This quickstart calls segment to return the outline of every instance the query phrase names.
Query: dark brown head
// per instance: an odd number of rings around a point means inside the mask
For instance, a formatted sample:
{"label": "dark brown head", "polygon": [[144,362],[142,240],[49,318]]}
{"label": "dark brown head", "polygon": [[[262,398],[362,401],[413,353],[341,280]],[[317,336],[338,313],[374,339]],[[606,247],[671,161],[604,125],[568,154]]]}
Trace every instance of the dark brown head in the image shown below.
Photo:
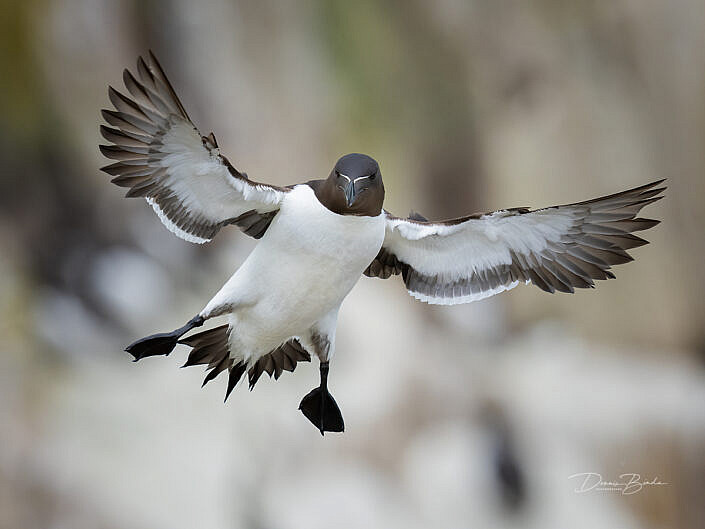
{"label": "dark brown head", "polygon": [[384,197],[384,188],[379,167],[375,159],[363,154],[353,153],[341,157],[336,163],[328,178],[317,185],[315,189],[316,195],[321,203],[330,210],[341,215],[376,216],[381,213]]}

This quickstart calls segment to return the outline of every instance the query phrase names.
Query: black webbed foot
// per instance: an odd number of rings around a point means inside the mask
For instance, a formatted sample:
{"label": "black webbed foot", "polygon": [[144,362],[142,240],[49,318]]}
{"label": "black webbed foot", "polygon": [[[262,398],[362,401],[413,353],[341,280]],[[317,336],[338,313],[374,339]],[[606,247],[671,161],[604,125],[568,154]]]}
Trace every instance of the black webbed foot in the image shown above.
{"label": "black webbed foot", "polygon": [[124,349],[132,355],[135,362],[145,357],[161,355],[169,355],[176,345],[180,335],[172,333],[162,333],[151,335],[135,341]]}
{"label": "black webbed foot", "polygon": [[201,326],[205,320],[202,317],[196,316],[182,327],[171,332],[154,334],[138,340],[126,347],[125,351],[129,352],[134,358],[135,362],[145,357],[161,355],[165,356],[170,354],[176,345],[180,337],[195,327]]}
{"label": "black webbed foot", "polygon": [[344,423],[342,415],[338,406],[333,397],[327,389],[328,362],[321,362],[321,385],[310,392],[302,399],[299,408],[302,412],[323,435],[325,431],[332,432],[344,432]]}
{"label": "black webbed foot", "polygon": [[303,398],[300,404],[299,408],[303,413],[321,433],[323,435],[325,431],[332,432],[340,432],[344,431],[344,424],[342,415],[332,395],[327,391],[319,387],[314,389]]}

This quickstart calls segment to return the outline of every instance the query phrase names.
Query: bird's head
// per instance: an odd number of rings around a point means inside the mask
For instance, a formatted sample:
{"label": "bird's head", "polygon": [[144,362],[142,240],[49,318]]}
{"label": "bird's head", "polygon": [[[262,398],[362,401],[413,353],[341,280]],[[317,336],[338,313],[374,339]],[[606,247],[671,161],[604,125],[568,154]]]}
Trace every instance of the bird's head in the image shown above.
{"label": "bird's head", "polygon": [[381,174],[378,163],[372,158],[364,154],[352,153],[342,157],[337,161],[328,178],[323,185],[326,197],[327,207],[337,213],[347,215],[376,216],[381,213],[385,193]]}

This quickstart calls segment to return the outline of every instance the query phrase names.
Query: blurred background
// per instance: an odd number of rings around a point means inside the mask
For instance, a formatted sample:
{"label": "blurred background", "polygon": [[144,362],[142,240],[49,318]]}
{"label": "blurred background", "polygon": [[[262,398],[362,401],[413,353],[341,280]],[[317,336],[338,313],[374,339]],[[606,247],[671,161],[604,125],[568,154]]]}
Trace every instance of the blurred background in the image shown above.
{"label": "blurred background", "polygon": [[[702,274],[705,247],[705,4],[700,0],[531,1],[399,0],[207,1],[4,0],[0,10],[0,528],[133,528],[542,528],[705,528],[705,285]],[[297,410],[300,398],[319,382],[316,363],[303,365],[277,382],[262,380],[252,394],[240,386],[223,406],[224,380],[200,388],[203,372],[179,369],[187,350],[134,364],[122,349],[135,338],[179,326],[197,312],[244,259],[255,243],[233,228],[222,231],[211,245],[195,246],[169,235],[143,200],[126,200],[99,167],[108,163],[98,152],[100,109],[108,106],[107,84],[121,87],[121,72],[150,48],[155,52],[201,133],[215,132],[223,152],[254,179],[283,185],[326,176],[340,154],[363,151],[380,161],[387,191],[386,209],[403,216],[413,209],[432,219],[515,206],[538,207],[587,199],[668,177],[667,198],[642,213],[663,223],[643,235],[653,243],[632,252],[637,261],[615,268],[618,279],[572,295],[549,295],[529,286],[467,306],[433,307],[412,300],[399,280],[362,279],[341,310],[330,384],[346,419],[346,433],[322,437]],[[616,482],[624,472],[663,482],[627,496],[610,491],[575,493],[587,471]]]}

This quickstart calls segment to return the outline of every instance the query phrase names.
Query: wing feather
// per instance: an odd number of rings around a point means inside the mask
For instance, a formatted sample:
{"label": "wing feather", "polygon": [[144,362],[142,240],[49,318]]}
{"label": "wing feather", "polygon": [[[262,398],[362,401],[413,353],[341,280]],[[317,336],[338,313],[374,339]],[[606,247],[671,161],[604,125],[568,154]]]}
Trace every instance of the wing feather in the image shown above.
{"label": "wing feather", "polygon": [[210,241],[223,225],[246,223],[240,229],[255,237],[261,237],[278,211],[280,204],[288,189],[250,181],[245,174],[238,172],[220,152],[213,134],[204,136],[196,129],[154,55],[150,52],[146,59],[138,57],[136,78],[128,69],[123,72],[123,80],[130,97],[110,87],[107,93],[116,110],[102,110],[102,116],[112,127],[101,125],[100,132],[111,145],[101,145],[100,149],[104,156],[117,161],[101,169],[114,177],[111,183],[128,188],[126,197],[144,197],[167,228],[178,236],[190,242],[203,243]]}
{"label": "wing feather", "polygon": [[468,216],[440,222],[398,218],[388,214],[385,241],[378,255],[364,273],[369,276],[383,278],[401,274],[408,292],[419,300],[434,304],[452,304],[472,302],[513,288],[520,283],[531,283],[545,291],[573,293],[576,288],[593,288],[595,280],[611,279],[615,277],[610,270],[612,266],[634,260],[626,251],[649,243],[631,232],[655,227],[660,221],[635,217],[642,208],[661,199],[665,187],[659,187],[661,180],[619,193],[582,202],[534,210],[518,208]]}

